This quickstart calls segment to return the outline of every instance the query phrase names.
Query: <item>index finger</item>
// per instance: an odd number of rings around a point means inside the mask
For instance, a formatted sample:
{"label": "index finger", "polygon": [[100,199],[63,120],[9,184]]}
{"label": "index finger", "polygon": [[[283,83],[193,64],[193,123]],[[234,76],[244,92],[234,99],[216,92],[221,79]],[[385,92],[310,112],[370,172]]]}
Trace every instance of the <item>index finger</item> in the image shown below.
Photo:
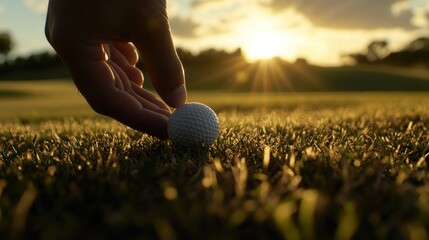
{"label": "index finger", "polygon": [[155,22],[148,27],[147,19],[138,19],[135,24],[136,30],[133,34],[132,41],[138,50],[148,72],[151,80],[155,89],[162,99],[169,105],[173,107],[178,107],[186,102],[187,97],[184,72],[182,64],[176,52],[170,30],[168,19],[165,13],[159,13],[151,21]]}

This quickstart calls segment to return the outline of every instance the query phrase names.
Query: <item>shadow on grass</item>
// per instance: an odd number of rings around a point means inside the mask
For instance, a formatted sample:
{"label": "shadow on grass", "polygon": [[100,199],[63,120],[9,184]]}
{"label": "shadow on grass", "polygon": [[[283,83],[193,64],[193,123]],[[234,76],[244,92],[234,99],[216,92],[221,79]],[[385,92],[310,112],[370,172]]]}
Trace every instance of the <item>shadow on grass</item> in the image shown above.
{"label": "shadow on grass", "polygon": [[0,89],[0,99],[20,98],[28,97],[32,96],[32,94],[25,91],[15,90],[8,90]]}

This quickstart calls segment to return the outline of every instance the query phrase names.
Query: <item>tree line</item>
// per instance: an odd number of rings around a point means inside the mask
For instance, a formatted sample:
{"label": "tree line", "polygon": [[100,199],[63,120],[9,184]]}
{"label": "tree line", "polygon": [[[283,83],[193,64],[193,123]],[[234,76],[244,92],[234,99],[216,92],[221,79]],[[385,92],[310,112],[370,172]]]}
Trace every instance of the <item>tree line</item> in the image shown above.
{"label": "tree line", "polygon": [[14,49],[15,44],[11,35],[11,34],[4,32],[0,34],[0,73],[7,73],[17,71],[22,71],[44,69],[56,67],[62,67],[61,61],[59,57],[55,53],[47,51],[39,53],[34,53],[24,56],[10,57],[10,52]]}
{"label": "tree line", "polygon": [[386,65],[393,66],[412,67],[429,69],[429,37],[421,37],[412,41],[398,51],[391,51],[389,47],[389,42],[385,40],[372,41],[362,52],[347,54],[342,57],[345,64],[354,65]]}
{"label": "tree line", "polygon": [[[385,40],[371,42],[362,52],[346,54],[342,56],[344,64],[349,65],[388,65],[395,66],[429,68],[429,37],[421,37],[412,41],[399,51],[390,51],[389,46],[389,42]],[[0,33],[0,75],[4,73],[38,70],[61,69],[67,72],[59,57],[53,51],[47,51],[39,53],[34,53],[26,56],[10,57],[9,55],[15,45],[12,37],[8,32]],[[240,48],[230,52],[224,50],[210,49],[204,50],[196,54],[182,48],[178,48],[177,52],[182,62],[185,67],[194,67],[215,66],[220,63],[230,62],[233,63],[246,63],[245,58]],[[144,64],[140,61],[137,66],[144,70]]]}
{"label": "tree line", "polygon": [[[13,50],[14,44],[13,40],[10,34],[6,33],[0,33],[0,74],[23,71],[54,69],[64,69],[65,67],[57,54],[51,51],[47,51],[38,53],[34,53],[24,56],[10,57],[9,54]],[[200,66],[219,62],[232,61],[245,61],[245,58],[240,48],[236,49],[235,51],[229,52],[224,50],[212,49],[203,50],[197,54],[195,54],[183,48],[177,48],[177,53],[184,66],[196,65]],[[139,61],[137,65],[140,69],[145,70],[143,62]]]}

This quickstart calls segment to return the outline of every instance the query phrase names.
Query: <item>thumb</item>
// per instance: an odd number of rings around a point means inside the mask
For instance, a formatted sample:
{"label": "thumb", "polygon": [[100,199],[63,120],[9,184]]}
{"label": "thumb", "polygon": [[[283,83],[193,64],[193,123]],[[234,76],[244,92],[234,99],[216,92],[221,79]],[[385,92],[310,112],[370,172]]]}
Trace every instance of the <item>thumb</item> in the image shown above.
{"label": "thumb", "polygon": [[140,54],[143,62],[155,89],[162,99],[171,107],[178,107],[182,105],[186,102],[187,96],[184,73],[182,64],[176,52],[173,42],[167,17],[164,17],[149,20],[151,21],[139,25],[143,28],[141,29],[137,29],[133,42]]}

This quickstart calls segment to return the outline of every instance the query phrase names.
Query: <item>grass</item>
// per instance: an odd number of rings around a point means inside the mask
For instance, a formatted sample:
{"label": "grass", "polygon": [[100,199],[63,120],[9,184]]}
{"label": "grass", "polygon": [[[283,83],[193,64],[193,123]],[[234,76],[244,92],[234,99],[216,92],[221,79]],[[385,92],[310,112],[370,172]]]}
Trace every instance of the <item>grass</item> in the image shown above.
{"label": "grass", "polygon": [[[163,142],[127,128],[111,120],[86,113],[85,104],[73,109],[84,113],[72,116],[73,108],[46,116],[43,108],[40,113],[13,112],[0,122],[0,238],[43,239],[241,239],[422,239],[428,238],[429,224],[429,179],[427,162],[429,158],[429,97],[424,93],[382,93],[252,94],[191,93],[190,99],[207,103],[216,109],[222,126],[219,138],[209,150],[198,149],[186,150],[173,148],[169,142]],[[46,92],[37,99],[44,103],[49,99],[49,86],[44,85]],[[50,109],[60,109],[61,103],[55,103]],[[51,98],[57,98],[55,87]],[[23,99],[7,100],[13,102],[29,100]],[[62,94],[63,99],[68,99],[70,95]],[[33,97],[33,106],[38,106]]]}
{"label": "grass", "polygon": [[0,120],[14,120],[33,121],[36,119],[44,119],[61,118],[65,116],[83,116],[87,117],[94,116],[93,112],[80,95],[70,80],[60,80],[40,81],[0,81],[0,108],[2,112],[0,116]]}

